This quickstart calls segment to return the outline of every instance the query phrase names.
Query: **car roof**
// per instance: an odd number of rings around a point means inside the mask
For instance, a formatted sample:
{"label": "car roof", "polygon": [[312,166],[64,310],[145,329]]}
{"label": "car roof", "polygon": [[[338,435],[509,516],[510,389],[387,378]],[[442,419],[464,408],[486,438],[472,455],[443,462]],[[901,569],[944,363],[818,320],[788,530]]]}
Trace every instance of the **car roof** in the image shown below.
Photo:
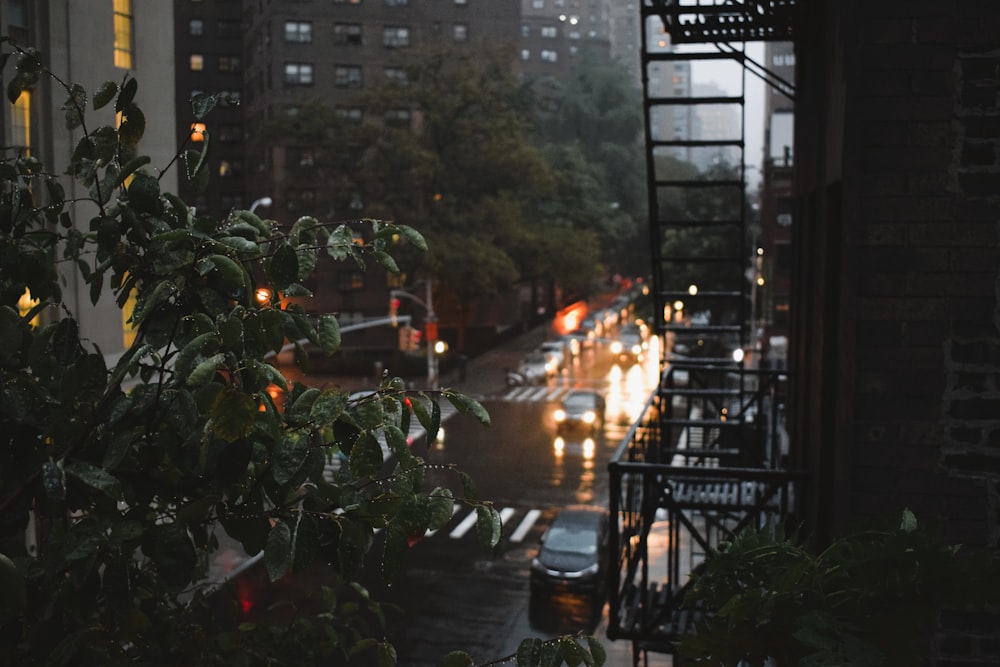
{"label": "car roof", "polygon": [[570,526],[580,528],[585,527],[592,528],[600,526],[607,518],[609,513],[605,508],[593,505],[571,505],[561,509],[551,525]]}
{"label": "car roof", "polygon": [[568,400],[579,397],[593,398],[597,399],[603,397],[600,392],[595,390],[583,389],[572,389],[564,395],[563,400]]}

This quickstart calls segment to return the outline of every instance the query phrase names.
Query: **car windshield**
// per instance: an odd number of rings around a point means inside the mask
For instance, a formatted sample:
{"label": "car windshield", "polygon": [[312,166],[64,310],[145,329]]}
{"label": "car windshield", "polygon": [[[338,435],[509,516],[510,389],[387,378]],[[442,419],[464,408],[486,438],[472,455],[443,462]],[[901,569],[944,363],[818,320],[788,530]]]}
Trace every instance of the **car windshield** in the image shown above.
{"label": "car windshield", "polygon": [[578,393],[574,393],[566,396],[562,403],[567,407],[590,408],[596,404],[596,397],[592,394]]}
{"label": "car windshield", "polygon": [[587,555],[591,555],[597,553],[597,542],[592,531],[553,525],[546,538],[544,548],[549,551]]}
{"label": "car windshield", "polygon": [[540,353],[527,355],[525,359],[525,363],[532,364],[545,364],[546,360],[545,356]]}

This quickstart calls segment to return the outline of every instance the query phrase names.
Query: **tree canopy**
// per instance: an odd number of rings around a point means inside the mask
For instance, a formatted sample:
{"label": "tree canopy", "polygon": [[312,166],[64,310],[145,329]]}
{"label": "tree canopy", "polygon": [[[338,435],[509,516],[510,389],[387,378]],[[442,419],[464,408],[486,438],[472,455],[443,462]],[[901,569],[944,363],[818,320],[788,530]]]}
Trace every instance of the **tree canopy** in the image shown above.
{"label": "tree canopy", "polygon": [[[319,261],[377,262],[391,271],[398,268],[390,252],[404,241],[413,252],[426,249],[425,237],[411,226],[366,218],[370,240],[359,246],[349,228],[304,216],[285,228],[239,209],[220,219],[204,218],[172,193],[163,192],[139,146],[147,120],[136,102],[137,80],[105,83],[93,94],[48,72],[36,52],[16,49],[6,95],[11,102],[44,79],[65,92],[65,123],[79,138],[65,172],[89,192],[84,201],[67,201],[62,178],[30,155],[0,158],[0,518],[0,654],[14,664],[78,665],[161,664],[237,665],[396,664],[396,652],[384,636],[386,611],[358,584],[358,573],[374,559],[385,577],[404,576],[405,556],[413,537],[445,524],[458,501],[476,507],[483,544],[495,544],[500,535],[500,516],[461,471],[448,469],[454,484],[430,487],[420,450],[406,443],[411,426],[419,422],[431,443],[441,424],[440,399],[488,424],[489,416],[479,403],[456,392],[409,392],[387,372],[372,393],[353,399],[336,387],[321,389],[287,381],[268,359],[279,350],[313,345],[330,354],[339,346],[340,328],[335,316],[309,317],[286,298],[303,292],[303,282]],[[261,554],[268,579],[276,581],[320,560],[331,567],[330,581],[308,601],[308,612],[248,618],[229,589],[216,590],[206,582],[209,561],[224,533],[251,554]],[[129,322],[137,335],[116,362],[91,345],[63,295],[55,263],[63,263],[88,286],[92,302],[113,298],[121,309],[134,302]],[[603,663],[601,645],[564,638],[551,641],[525,640],[518,665]],[[111,106],[121,115],[118,125],[90,126],[87,112]],[[211,112],[217,98],[203,95],[192,103],[196,120]],[[190,152],[187,177],[200,178],[204,159]],[[472,657],[460,652],[445,658],[446,665],[472,665]],[[273,295],[262,303],[252,297],[260,283]],[[18,305],[29,291],[35,305]],[[378,530],[382,553],[372,554]]]}

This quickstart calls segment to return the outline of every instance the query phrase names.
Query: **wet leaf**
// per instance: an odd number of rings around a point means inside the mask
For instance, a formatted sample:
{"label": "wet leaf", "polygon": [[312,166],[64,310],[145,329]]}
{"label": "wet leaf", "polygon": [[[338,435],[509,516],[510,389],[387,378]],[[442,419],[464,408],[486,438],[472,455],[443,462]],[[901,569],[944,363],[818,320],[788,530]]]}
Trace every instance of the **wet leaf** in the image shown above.
{"label": "wet leaf", "polygon": [[279,522],[274,525],[269,533],[264,553],[265,566],[270,581],[275,582],[290,571],[293,557],[292,550],[291,528],[284,522]]}
{"label": "wet leaf", "polygon": [[472,415],[481,423],[485,425],[491,425],[491,420],[489,415],[486,410],[479,402],[472,398],[457,392],[447,390],[442,393],[459,412]]}
{"label": "wet leaf", "polygon": [[257,412],[257,403],[250,395],[234,389],[226,389],[217,396],[212,408],[212,431],[214,435],[227,442],[232,442],[249,434],[253,428]]}

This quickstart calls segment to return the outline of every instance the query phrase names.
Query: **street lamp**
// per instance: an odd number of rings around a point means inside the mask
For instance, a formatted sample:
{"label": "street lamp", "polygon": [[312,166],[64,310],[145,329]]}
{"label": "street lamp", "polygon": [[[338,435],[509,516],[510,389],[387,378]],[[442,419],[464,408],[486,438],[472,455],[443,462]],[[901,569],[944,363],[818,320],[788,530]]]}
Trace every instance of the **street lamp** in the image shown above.
{"label": "street lamp", "polygon": [[258,206],[270,207],[273,202],[272,198],[268,196],[265,196],[254,201],[251,205],[249,209],[249,213],[254,213]]}

